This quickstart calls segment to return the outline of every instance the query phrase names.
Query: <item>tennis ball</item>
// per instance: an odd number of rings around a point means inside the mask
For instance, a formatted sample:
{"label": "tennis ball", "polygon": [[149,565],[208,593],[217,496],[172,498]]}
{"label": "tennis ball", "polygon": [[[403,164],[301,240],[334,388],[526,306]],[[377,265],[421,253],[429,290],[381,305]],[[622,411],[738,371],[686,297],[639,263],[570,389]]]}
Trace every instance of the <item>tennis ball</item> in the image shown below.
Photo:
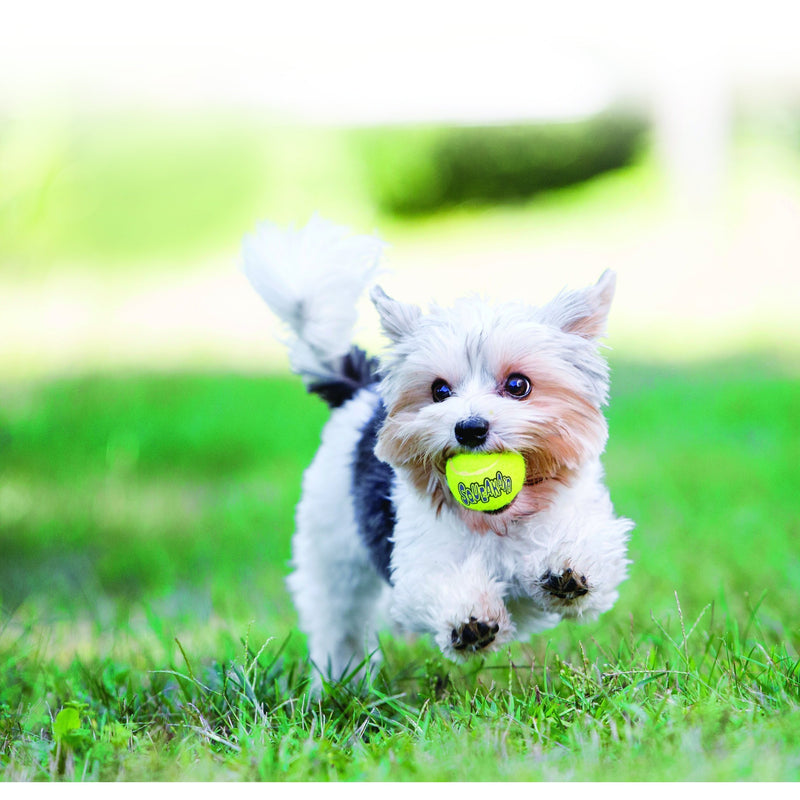
{"label": "tennis ball", "polygon": [[518,452],[502,452],[498,453],[463,453],[451,457],[446,463],[446,481],[453,495],[460,504],[471,510],[492,511],[500,509],[510,504],[521,490],[524,483],[526,468],[524,458]]}

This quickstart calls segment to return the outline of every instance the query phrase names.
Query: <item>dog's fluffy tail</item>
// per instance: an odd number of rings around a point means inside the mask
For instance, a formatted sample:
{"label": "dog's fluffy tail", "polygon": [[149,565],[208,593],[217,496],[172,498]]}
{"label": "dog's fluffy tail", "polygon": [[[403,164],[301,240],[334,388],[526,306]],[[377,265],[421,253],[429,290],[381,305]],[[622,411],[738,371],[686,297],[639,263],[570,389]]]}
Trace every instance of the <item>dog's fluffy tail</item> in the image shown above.
{"label": "dog's fluffy tail", "polygon": [[288,327],[287,345],[292,369],[303,377],[309,391],[319,394],[333,407],[341,405],[360,388],[376,381],[376,362],[351,345],[353,329],[356,321],[356,301],[376,274],[384,243],[374,236],[351,235],[348,230],[315,215],[304,228],[283,230],[271,222],[262,222],[253,234],[246,236],[243,243],[243,270],[252,285],[271,309]]}

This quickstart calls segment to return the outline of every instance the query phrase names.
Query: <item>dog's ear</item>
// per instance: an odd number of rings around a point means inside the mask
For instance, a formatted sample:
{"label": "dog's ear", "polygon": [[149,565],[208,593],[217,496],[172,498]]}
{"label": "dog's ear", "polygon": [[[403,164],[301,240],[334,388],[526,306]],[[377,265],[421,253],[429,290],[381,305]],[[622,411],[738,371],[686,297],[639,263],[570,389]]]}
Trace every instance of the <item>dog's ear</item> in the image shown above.
{"label": "dog's ear", "polygon": [[378,286],[374,286],[370,293],[370,297],[379,314],[383,330],[392,342],[396,343],[411,333],[415,329],[422,314],[421,309],[415,305],[402,303],[391,298]]}
{"label": "dog's ear", "polygon": [[606,332],[607,320],[616,285],[616,274],[611,270],[606,270],[595,285],[581,290],[573,291],[563,291],[540,310],[542,321],[569,333],[573,333],[588,339],[597,339],[603,337]]}

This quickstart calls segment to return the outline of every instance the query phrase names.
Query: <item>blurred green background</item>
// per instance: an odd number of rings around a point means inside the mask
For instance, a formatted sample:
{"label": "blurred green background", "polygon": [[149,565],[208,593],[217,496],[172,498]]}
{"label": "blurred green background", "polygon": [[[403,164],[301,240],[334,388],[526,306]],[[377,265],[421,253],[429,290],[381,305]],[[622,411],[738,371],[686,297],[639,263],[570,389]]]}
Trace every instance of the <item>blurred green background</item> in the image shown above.
{"label": "blurred green background", "polygon": [[[149,102],[122,80],[121,56],[80,37],[100,99],[55,82],[58,41],[49,74],[59,100],[36,90],[32,55],[14,64],[30,88],[17,94],[0,82],[0,598],[4,615],[0,637],[67,661],[73,655],[169,649],[178,630],[185,645],[210,650],[220,629],[237,635],[252,622],[265,638],[293,630],[294,614],[284,586],[295,502],[327,411],[289,376],[276,325],[237,269],[240,238],[262,218],[302,225],[314,211],[361,232],[377,231],[388,243],[384,284],[391,294],[424,304],[471,292],[541,303],[563,287],[590,284],[609,266],[619,273],[609,338],[613,377],[607,469],[618,511],[638,521],[631,548],[635,564],[612,620],[672,609],[677,589],[689,614],[715,599],[742,613],[759,600],[770,624],[796,644],[799,578],[797,476],[800,409],[800,328],[796,325],[800,254],[800,104],[795,71],[780,94],[764,96],[760,73],[690,82],[679,68],[672,85],[614,93],[570,108],[547,108],[530,79],[544,73],[566,99],[581,94],[566,81],[568,57],[557,55],[557,66],[505,72],[519,111],[486,111],[501,85],[473,78],[466,90],[452,75],[444,84],[429,58],[403,61],[410,93],[379,58],[369,88],[358,61],[355,106],[334,91],[344,53],[331,45],[307,65],[302,92],[290,80],[303,61],[265,46],[260,82],[307,106],[264,102],[219,103],[219,92],[244,90],[250,62],[236,49],[233,74],[217,59],[204,69],[197,50],[183,50],[196,72],[163,58],[171,43],[153,32],[147,59],[119,40],[144,82],[172,91]],[[429,83],[438,101],[400,119],[384,113],[423,93]],[[376,321],[365,305],[357,335],[371,349],[380,347]],[[218,95],[183,104],[186,95],[202,83]],[[448,116],[447,99],[464,95],[473,104]],[[315,89],[310,82],[323,61],[334,76]],[[307,56],[321,43],[319,36],[299,49]]]}
{"label": "blurred green background", "polygon": [[495,203],[523,203],[549,190],[574,185],[611,170],[628,166],[644,149],[647,124],[641,115],[610,112],[574,122],[458,126],[414,124],[340,128],[270,123],[267,119],[186,115],[153,117],[124,115],[63,120],[4,121],[0,143],[2,268],[4,275],[40,276],[67,265],[107,271],[140,270],[167,262],[174,268],[228,249],[263,215],[303,223],[312,209],[363,225],[388,225],[453,208],[481,210]]}

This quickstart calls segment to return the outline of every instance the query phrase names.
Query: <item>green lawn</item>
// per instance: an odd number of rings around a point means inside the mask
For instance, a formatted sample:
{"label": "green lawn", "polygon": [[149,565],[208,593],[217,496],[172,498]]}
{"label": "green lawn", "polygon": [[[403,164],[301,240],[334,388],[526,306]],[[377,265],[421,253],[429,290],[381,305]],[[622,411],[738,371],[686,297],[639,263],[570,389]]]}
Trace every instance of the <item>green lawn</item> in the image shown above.
{"label": "green lawn", "polygon": [[312,457],[327,410],[292,378],[233,374],[99,375],[0,386],[0,775],[7,780],[331,780],[797,780],[800,776],[800,677],[797,672],[800,641],[800,498],[800,378],[797,370],[762,355],[724,362],[665,368],[615,361],[606,470],[617,510],[637,521],[631,545],[632,569],[616,608],[591,625],[566,625],[464,668],[444,661],[427,641],[384,640],[385,666],[372,686],[334,687],[318,701],[307,694],[310,669],[284,582],[302,469]]}

